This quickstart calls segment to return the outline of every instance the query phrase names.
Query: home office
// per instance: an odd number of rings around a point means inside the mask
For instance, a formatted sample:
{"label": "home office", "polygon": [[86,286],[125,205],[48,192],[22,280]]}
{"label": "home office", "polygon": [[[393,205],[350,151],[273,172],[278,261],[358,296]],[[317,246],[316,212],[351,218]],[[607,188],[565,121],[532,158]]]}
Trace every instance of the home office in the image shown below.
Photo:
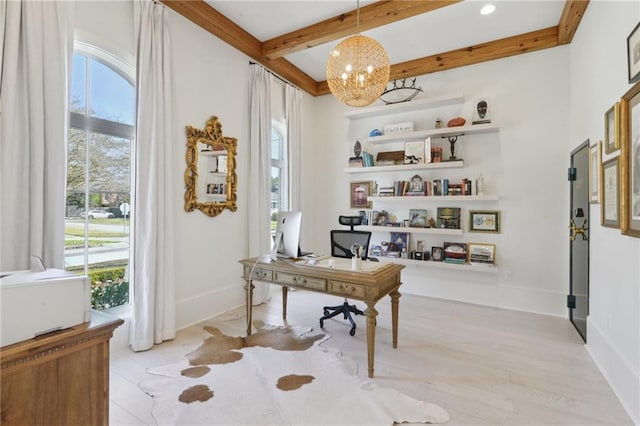
{"label": "home office", "polygon": [[[604,413],[616,417],[609,422],[638,422],[638,241],[614,228],[600,226],[600,203],[589,206],[589,285],[590,299],[586,347],[568,320],[566,301],[569,290],[569,186],[565,179],[571,151],[587,139],[594,144],[604,136],[603,114],[631,88],[627,75],[626,39],[637,23],[639,12],[636,3],[590,1],[571,43],[417,76],[423,92],[409,103],[458,92],[463,94],[462,101],[425,112],[406,112],[415,116],[346,118],[346,108],[330,94],[311,96],[304,85],[283,77],[297,86],[301,118],[299,130],[287,128],[285,117],[293,111],[283,83],[271,77],[272,105],[263,139],[269,139],[272,119],[289,138],[299,132],[299,172],[288,177],[288,182],[298,186],[298,202],[281,209],[303,211],[302,248],[322,255],[330,252],[329,230],[339,228],[338,216],[359,214],[350,205],[350,182],[380,180],[345,170],[357,139],[364,143],[372,129],[407,121],[422,122],[431,129],[439,115],[444,122],[459,115],[471,122],[473,100],[490,99],[492,125],[500,126],[497,132],[462,136],[456,143],[456,155],[464,160],[464,170],[442,171],[453,179],[484,177],[486,195],[500,194],[497,200],[463,202],[462,235],[416,237],[432,247],[448,241],[496,244],[496,274],[407,264],[402,273],[399,348],[387,353],[391,324],[389,303],[379,303],[375,379],[409,395],[438,404],[468,422],[550,422],[586,418],[585,423],[605,423]],[[166,328],[168,339],[196,323],[244,305],[241,259],[257,256],[269,250],[269,240],[256,243],[257,235],[270,235],[270,164],[251,162],[262,153],[250,143],[251,135],[264,128],[250,116],[249,86],[252,56],[207,31],[168,6],[164,6],[171,33],[173,127],[164,160],[151,151],[137,157],[171,165],[154,181],[165,184],[166,204],[138,210],[138,214],[167,214],[166,221],[150,230],[164,250],[151,252],[158,261],[154,275],[174,278]],[[219,117],[226,135],[237,138],[237,211],[226,210],[212,218],[199,211],[184,212],[185,126],[202,127],[213,114]],[[75,2],[75,39],[96,45],[135,66],[134,15],[128,2]],[[491,41],[462,39],[464,27],[439,18],[444,24],[422,25],[436,34],[397,37],[398,44],[433,45],[439,39],[452,44],[421,54],[420,58]],[[297,290],[289,295],[289,323],[316,326],[323,307],[343,300]],[[341,351],[357,356],[361,366],[366,365],[365,332],[350,336],[347,322],[332,319],[325,328]],[[564,383],[592,379],[601,387],[573,395],[579,408],[551,406],[570,390],[556,384],[536,387],[530,382],[549,375]],[[111,415],[142,417],[122,395],[135,388],[135,380],[118,371],[110,392],[120,409]],[[501,233],[467,233],[469,211],[500,211]],[[281,318],[279,287],[268,292],[261,289],[254,295],[254,314],[275,320]],[[533,375],[509,369],[512,360],[492,362],[502,352],[516,351],[518,346],[529,348],[540,363],[526,365]],[[553,11],[531,4],[530,16],[546,13],[555,15],[542,26],[523,27],[518,33],[557,27],[564,5],[548,2]],[[7,212],[16,203],[20,215],[35,208],[20,195],[9,201],[2,199],[3,236],[14,224]],[[507,390],[495,399],[486,393],[490,374],[474,383],[474,376],[490,370],[494,377],[510,377],[518,383],[501,383]],[[411,206],[396,206],[392,200],[380,199],[372,203],[404,220]],[[2,178],[4,198],[6,181],[23,193],[33,194],[24,177]],[[111,346],[127,350],[129,328],[119,326]],[[409,361],[420,386],[384,378],[412,376],[400,363]],[[415,58],[396,58],[399,49],[377,36],[395,65]],[[268,12],[268,4],[242,2],[242,7],[258,16]],[[538,342],[539,330],[547,328],[561,347]],[[474,2],[460,2],[429,13],[439,15]],[[315,81],[324,81],[326,59],[314,69]],[[264,41],[307,24],[255,37]],[[337,12],[308,21],[315,22],[355,9],[354,3]],[[3,120],[12,108],[7,106],[8,88],[3,84]],[[28,139],[9,137],[2,133],[3,162],[9,141]],[[437,207],[451,207],[440,203],[421,206],[432,217]],[[485,319],[485,333],[474,333],[473,324]],[[581,371],[583,377],[556,376],[565,370]],[[525,323],[540,325],[537,330],[510,328]],[[505,24],[495,24],[504,31],[494,39],[512,36]],[[444,156],[448,157],[448,139],[439,140]],[[147,194],[153,193],[146,180],[137,185]],[[539,404],[554,413],[545,418],[537,409]],[[558,361],[576,345],[581,352]],[[517,317],[495,319],[505,309]],[[196,9],[205,6],[199,2],[182,2]],[[546,404],[534,399],[535,395],[547,395]],[[263,21],[281,23],[287,20],[280,17]],[[253,207],[253,202],[266,206],[262,212]],[[365,317],[355,318],[364,331]],[[386,235],[376,234],[376,242],[387,240]],[[604,162],[618,155],[603,153]],[[25,232],[10,241],[24,241]],[[388,175],[389,182],[406,178]],[[260,311],[276,304],[272,313]],[[514,8],[517,2],[499,2]],[[272,60],[286,69],[284,60]],[[445,344],[447,335],[456,341]],[[588,401],[603,401],[604,407]]]}

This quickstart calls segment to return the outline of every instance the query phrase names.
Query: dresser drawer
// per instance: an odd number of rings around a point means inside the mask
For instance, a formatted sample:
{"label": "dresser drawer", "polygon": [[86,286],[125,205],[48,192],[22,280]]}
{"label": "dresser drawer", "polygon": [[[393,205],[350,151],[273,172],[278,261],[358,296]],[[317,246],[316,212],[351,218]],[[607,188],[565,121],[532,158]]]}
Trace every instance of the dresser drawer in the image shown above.
{"label": "dresser drawer", "polygon": [[[273,281],[273,271],[269,270],[262,269],[256,266],[253,271],[252,279],[264,281]],[[249,276],[252,267],[245,266],[244,271],[244,276],[245,278]]]}
{"label": "dresser drawer", "polygon": [[274,280],[282,284],[317,290],[326,291],[326,280],[321,278],[317,278],[301,276],[293,274],[289,274],[285,273],[275,272],[274,275]]}
{"label": "dresser drawer", "polygon": [[347,296],[364,297],[365,293],[365,287],[357,284],[343,282],[337,281],[329,281],[329,292],[336,293]]}

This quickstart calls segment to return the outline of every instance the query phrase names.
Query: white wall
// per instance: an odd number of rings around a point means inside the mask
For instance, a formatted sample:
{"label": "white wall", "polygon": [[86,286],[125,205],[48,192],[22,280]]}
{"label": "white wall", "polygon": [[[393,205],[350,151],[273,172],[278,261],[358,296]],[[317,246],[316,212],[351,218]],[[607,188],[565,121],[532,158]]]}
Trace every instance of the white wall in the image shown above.
{"label": "white wall", "polygon": [[[622,235],[619,230],[600,226],[600,204],[592,204],[590,211],[591,220],[590,235],[590,306],[587,324],[587,348],[634,421],[640,424],[640,270],[640,239]],[[588,137],[592,144],[604,138],[604,113],[632,86],[628,84],[627,73],[626,38],[638,22],[640,15],[640,2],[591,2],[584,16],[570,48],[571,89],[570,94],[570,136],[565,147],[566,153]],[[619,151],[609,155],[603,153],[603,161],[619,155]]]}
{"label": "white wall", "polygon": [[[344,107],[331,97],[318,98],[316,157],[328,173],[305,177],[318,183],[318,211],[324,211],[322,223],[317,223],[318,233],[327,235],[322,247],[324,253],[329,251],[328,230],[337,227],[337,215],[356,213],[349,208],[349,181],[369,180],[389,185],[395,179],[408,179],[411,174],[344,174],[355,140],[365,141],[371,129],[398,122],[412,121],[416,130],[433,128],[437,116],[446,121],[460,114],[471,124],[473,100],[482,97],[489,98],[493,123],[500,125],[500,133],[462,136],[455,146],[456,156],[465,160],[465,169],[420,172],[424,179],[446,178],[457,180],[466,177],[474,179],[483,174],[486,193],[500,195],[499,202],[461,203],[463,228],[467,228],[469,210],[501,210],[502,232],[496,235],[466,233],[462,236],[446,237],[428,235],[418,237],[426,241],[426,247],[441,246],[444,241],[495,243],[499,273],[495,275],[461,271],[443,270],[419,266],[408,266],[403,272],[402,292],[565,316],[568,268],[566,170],[569,161],[566,155],[568,96],[568,60],[567,49],[563,47],[423,76],[416,83],[425,91],[420,98],[463,91],[466,103],[456,106],[349,121],[343,117]],[[408,218],[408,208],[426,208],[429,216],[436,216],[436,208],[448,204],[419,202],[397,204],[376,202],[373,209],[394,212],[400,220]],[[447,139],[432,139],[432,143],[444,147],[445,158],[450,154]],[[374,234],[373,241],[388,240],[388,232]]]}

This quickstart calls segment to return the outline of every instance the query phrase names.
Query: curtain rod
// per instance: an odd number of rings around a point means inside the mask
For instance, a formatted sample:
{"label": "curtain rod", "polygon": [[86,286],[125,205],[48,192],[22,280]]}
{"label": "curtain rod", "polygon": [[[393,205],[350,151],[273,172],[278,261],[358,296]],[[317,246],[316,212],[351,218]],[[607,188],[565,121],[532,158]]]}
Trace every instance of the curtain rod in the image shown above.
{"label": "curtain rod", "polygon": [[249,61],[250,66],[251,65],[258,65],[262,67],[263,69],[276,78],[284,83],[292,86],[299,90],[301,90],[301,89],[290,82],[281,77],[265,67],[263,65],[253,61]]}

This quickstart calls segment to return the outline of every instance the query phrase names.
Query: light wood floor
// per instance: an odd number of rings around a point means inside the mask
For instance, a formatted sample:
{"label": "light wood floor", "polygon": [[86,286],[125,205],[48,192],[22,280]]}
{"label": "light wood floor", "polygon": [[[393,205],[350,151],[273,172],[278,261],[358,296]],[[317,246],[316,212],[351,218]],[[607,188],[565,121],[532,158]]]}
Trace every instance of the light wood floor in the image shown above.
{"label": "light wood floor", "polygon": [[[376,337],[375,380],[379,385],[393,388],[414,398],[438,404],[447,410],[451,417],[450,425],[628,425],[632,422],[588,354],[577,333],[567,319],[407,295],[400,298],[399,344],[397,349],[391,349],[390,298],[383,299],[376,307],[379,312]],[[202,323],[180,331],[176,339],[142,353],[133,353],[127,350],[111,354],[111,425],[156,425],[151,415],[151,398],[138,389],[137,383],[145,377],[145,369],[175,362],[199,344],[202,334]],[[357,317],[358,328],[354,337],[348,336],[349,324],[339,316],[325,322],[325,331],[332,336],[324,345],[341,349],[345,359],[359,376],[366,380],[366,329],[364,317]],[[323,305],[342,304],[342,299],[304,291],[289,292],[288,324],[318,327]],[[242,308],[205,322],[214,325],[227,334],[243,335],[245,321]],[[254,318],[273,324],[282,324],[280,292],[275,287],[272,302],[254,308]]]}

